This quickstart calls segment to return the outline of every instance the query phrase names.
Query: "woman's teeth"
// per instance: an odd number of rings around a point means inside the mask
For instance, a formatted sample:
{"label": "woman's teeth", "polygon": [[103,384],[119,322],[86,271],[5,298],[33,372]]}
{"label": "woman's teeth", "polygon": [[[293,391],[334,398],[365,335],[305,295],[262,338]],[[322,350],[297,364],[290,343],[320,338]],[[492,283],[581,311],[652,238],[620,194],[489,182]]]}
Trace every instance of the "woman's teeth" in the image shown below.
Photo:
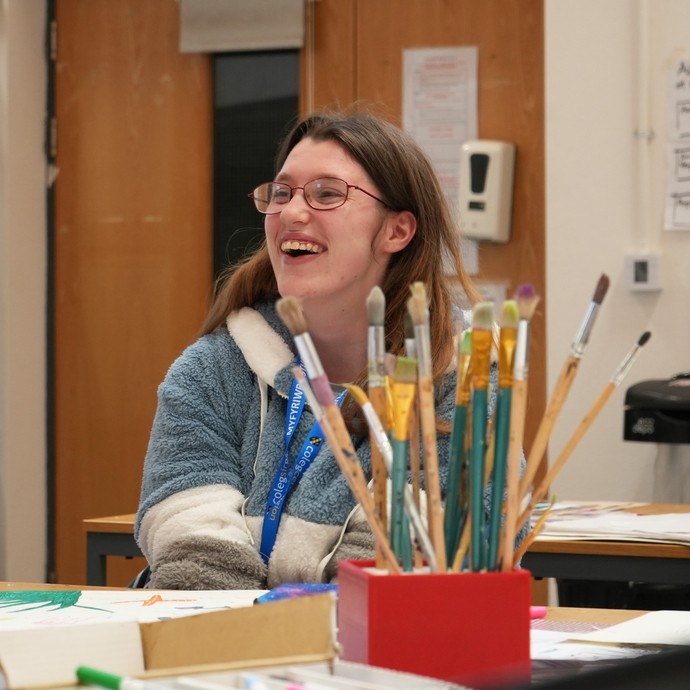
{"label": "woman's teeth", "polygon": [[281,243],[281,249],[284,253],[288,253],[293,255],[302,253],[319,254],[324,250],[321,246],[308,242],[303,242],[292,240]]}

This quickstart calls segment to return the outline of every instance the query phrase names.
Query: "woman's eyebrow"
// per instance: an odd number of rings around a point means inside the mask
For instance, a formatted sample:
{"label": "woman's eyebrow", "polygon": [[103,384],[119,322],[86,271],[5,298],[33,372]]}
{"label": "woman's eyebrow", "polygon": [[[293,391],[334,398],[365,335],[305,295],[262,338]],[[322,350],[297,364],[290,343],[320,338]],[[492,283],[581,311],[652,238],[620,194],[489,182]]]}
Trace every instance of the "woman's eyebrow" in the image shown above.
{"label": "woman's eyebrow", "polygon": [[[323,179],[342,179],[342,177],[336,174],[328,173],[323,172],[323,173],[311,175],[304,182],[304,184],[311,181]],[[290,182],[294,183],[296,181],[296,177],[288,173],[284,173],[280,172],[274,179],[274,181],[287,183]]]}

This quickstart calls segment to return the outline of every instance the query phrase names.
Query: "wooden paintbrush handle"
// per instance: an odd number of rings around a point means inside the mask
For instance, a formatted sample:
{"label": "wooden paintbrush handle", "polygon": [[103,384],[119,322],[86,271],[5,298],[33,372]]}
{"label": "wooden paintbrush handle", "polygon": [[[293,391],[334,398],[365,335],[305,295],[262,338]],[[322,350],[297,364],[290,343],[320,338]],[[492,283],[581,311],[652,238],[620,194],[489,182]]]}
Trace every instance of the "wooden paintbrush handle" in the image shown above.
{"label": "wooden paintbrush handle", "polygon": [[[387,481],[388,475],[383,458],[372,431],[370,439],[373,484],[374,492],[374,501],[376,514],[380,521],[384,532],[387,532]],[[370,387],[369,394],[369,399],[375,412],[385,429],[387,424],[387,411],[386,390],[383,386]],[[377,542],[376,551],[376,562],[378,567],[383,567],[384,559],[380,545]]]}
{"label": "wooden paintbrush handle", "polygon": [[522,454],[527,396],[527,382],[523,380],[517,380],[513,382],[510,421],[507,479],[506,504],[506,514],[504,522],[504,530],[501,545],[501,562],[503,571],[508,571],[512,569],[514,548],[518,527],[517,522],[519,518],[519,499],[518,494],[520,482],[520,465]]}
{"label": "wooden paintbrush handle", "polygon": [[[421,464],[419,448],[419,422],[418,405],[414,405],[410,411],[409,432],[409,440],[408,447],[410,463],[411,483],[411,492],[414,503],[418,511],[421,509]],[[417,542],[415,542],[414,557],[415,567],[421,567],[423,564],[423,556]]]}
{"label": "wooden paintbrush handle", "polygon": [[548,471],[542,481],[534,490],[528,506],[520,518],[520,527],[525,524],[537,504],[546,497],[554,480],[608,400],[616,387],[614,383],[609,382],[578,426],[562,451]]}
{"label": "wooden paintbrush handle", "polygon": [[422,377],[419,382],[419,400],[421,427],[423,440],[425,480],[428,503],[428,520],[430,537],[435,551],[439,572],[445,572],[447,566],[444,531],[443,526],[443,515],[437,446],[436,423],[435,410],[433,396],[433,384],[430,378]]}
{"label": "wooden paintbrush handle", "polygon": [[565,363],[543,416],[529,452],[526,469],[520,483],[519,498],[520,502],[526,495],[538,469],[547,447],[550,435],[562,408],[576,374],[579,362],[578,358],[570,356]]}
{"label": "wooden paintbrush handle", "polygon": [[386,534],[376,513],[373,499],[367,487],[367,482],[353,446],[351,438],[348,432],[339,409],[335,403],[323,406],[326,424],[321,425],[340,468],[355,498],[359,503],[372,530],[375,540],[391,573],[401,573],[401,568],[391,548]]}

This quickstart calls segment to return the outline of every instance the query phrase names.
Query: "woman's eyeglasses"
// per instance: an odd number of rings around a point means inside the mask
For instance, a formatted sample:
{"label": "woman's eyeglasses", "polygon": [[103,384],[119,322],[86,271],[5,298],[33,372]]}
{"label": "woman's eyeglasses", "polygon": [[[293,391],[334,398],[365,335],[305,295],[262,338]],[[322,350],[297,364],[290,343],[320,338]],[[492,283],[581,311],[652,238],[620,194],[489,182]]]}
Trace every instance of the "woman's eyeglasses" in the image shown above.
{"label": "woman's eyeglasses", "polygon": [[355,189],[363,192],[388,208],[388,204],[373,194],[358,186],[349,184],[338,178],[320,178],[307,182],[303,187],[292,187],[287,184],[279,182],[267,182],[256,187],[248,196],[253,199],[256,208],[260,213],[268,215],[280,213],[282,209],[292,198],[296,190],[302,190],[307,204],[312,208],[318,210],[330,210],[340,207],[347,201],[350,189]]}

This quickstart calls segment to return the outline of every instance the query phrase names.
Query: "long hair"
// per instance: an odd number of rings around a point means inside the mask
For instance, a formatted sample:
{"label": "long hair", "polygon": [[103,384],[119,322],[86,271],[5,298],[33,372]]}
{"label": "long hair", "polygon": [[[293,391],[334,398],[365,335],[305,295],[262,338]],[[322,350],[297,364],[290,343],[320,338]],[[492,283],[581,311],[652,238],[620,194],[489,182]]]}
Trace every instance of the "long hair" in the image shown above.
{"label": "long hair", "polygon": [[[453,307],[458,301],[458,293],[462,292],[469,306],[480,299],[464,267],[460,253],[458,224],[454,220],[429,160],[410,135],[387,121],[369,113],[356,112],[345,114],[318,113],[308,116],[296,124],[283,141],[276,158],[276,171],[280,170],[292,149],[304,138],[336,142],[366,171],[377,187],[387,205],[394,211],[410,211],[417,220],[416,232],[407,247],[391,256],[381,287],[386,299],[385,333],[387,351],[397,355],[404,352],[405,329],[404,325],[411,284],[417,281],[424,283],[429,301],[433,375],[437,379],[447,371],[455,354],[454,340],[455,318]],[[278,297],[278,290],[265,243],[250,257],[222,275],[216,297],[202,328],[202,333],[208,333],[221,326],[231,312],[268,297]]]}

